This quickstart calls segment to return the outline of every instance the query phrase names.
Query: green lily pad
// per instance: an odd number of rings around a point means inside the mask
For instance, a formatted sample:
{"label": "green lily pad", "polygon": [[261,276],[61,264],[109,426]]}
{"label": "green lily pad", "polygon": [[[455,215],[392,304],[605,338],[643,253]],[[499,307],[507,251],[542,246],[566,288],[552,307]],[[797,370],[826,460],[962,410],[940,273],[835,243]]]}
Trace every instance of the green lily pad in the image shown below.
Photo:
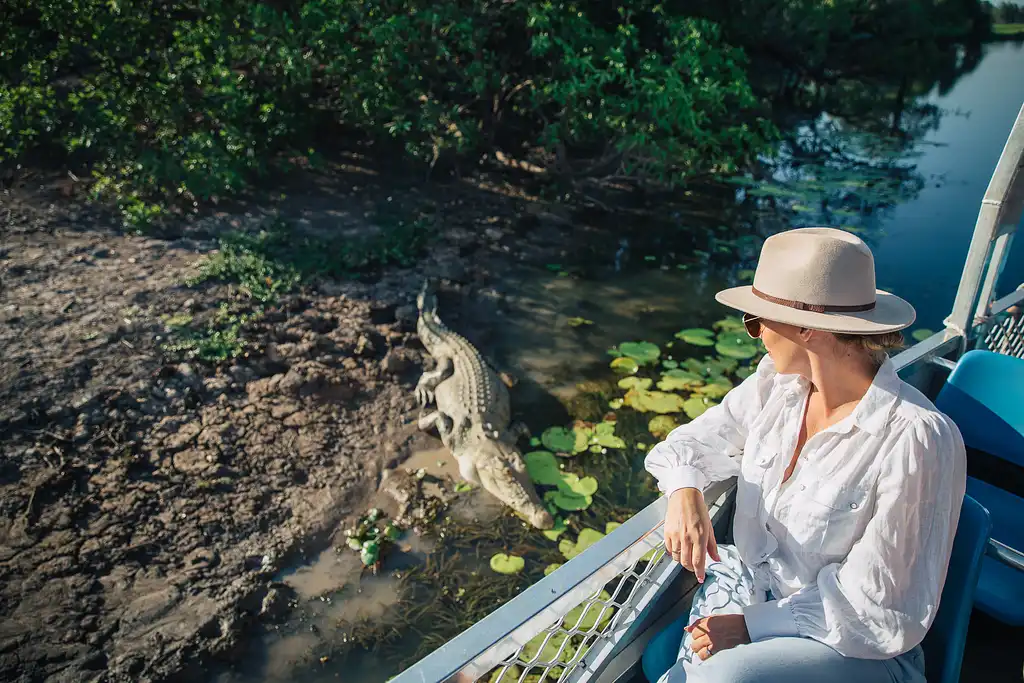
{"label": "green lily pad", "polygon": [[708,356],[703,359],[704,370],[704,374],[709,377],[719,375],[723,375],[734,371],[739,365],[739,361],[732,358],[719,358]]}
{"label": "green lily pad", "polygon": [[745,366],[739,368],[735,373],[739,379],[744,380],[755,372],[757,368],[750,366]]}
{"label": "green lily pad", "polygon": [[693,420],[703,414],[706,410],[717,404],[706,397],[694,396],[685,401],[683,408],[684,412]]}
{"label": "green lily pad", "polygon": [[671,359],[667,359],[662,361],[663,368],[671,370],[672,369],[676,369],[679,365],[678,361]]}
{"label": "green lily pad", "polygon": [[[648,428],[651,434],[658,438],[664,438],[673,430],[679,426],[675,419],[669,415],[658,415],[650,420],[648,424]],[[685,401],[684,408],[685,410]]]}
{"label": "green lily pad", "polygon": [[735,344],[718,342],[715,346],[715,350],[720,354],[727,357],[743,360],[753,358],[758,352],[757,347],[752,344],[743,343],[741,344]]}
{"label": "green lily pad", "polygon": [[699,375],[690,371],[682,369],[674,369],[663,373],[662,377],[657,385],[660,390],[669,391],[689,389],[703,384],[703,378]]}
{"label": "green lily pad", "polygon": [[621,398],[617,398],[609,401],[608,405],[611,409],[616,410],[620,409],[624,404],[623,400]]}
{"label": "green lily pad", "polygon": [[719,331],[745,332],[745,327],[741,318],[737,316],[727,316],[721,320],[715,322],[712,326],[714,330]]}
{"label": "green lily pad", "polygon": [[920,329],[914,330],[911,334],[912,339],[918,342],[924,341],[933,335],[934,333],[931,329],[922,328]]}
{"label": "green lily pad", "polygon": [[529,443],[531,447],[536,447],[541,445],[542,444],[541,440],[537,437],[532,437],[529,439]]}
{"label": "green lily pad", "polygon": [[626,442],[615,434],[616,423],[607,421],[597,424],[594,430],[593,436],[591,440],[599,446],[606,448],[622,449],[626,447]]}
{"label": "green lily pad", "polygon": [[560,563],[553,563],[546,566],[544,570],[544,574],[546,577],[563,565]]}
{"label": "green lily pad", "polygon": [[531,480],[538,484],[554,486],[560,483],[563,475],[553,454],[547,451],[534,451],[524,455],[527,472]]}
{"label": "green lily pad", "polygon": [[551,541],[556,541],[561,534],[568,528],[564,519],[556,517],[554,527],[549,530],[543,530],[543,535]]}
{"label": "green lily pad", "polygon": [[626,377],[618,381],[619,388],[630,390],[629,389],[637,388],[643,390],[648,389],[653,384],[653,380],[650,378],[636,377]]}
{"label": "green lily pad", "polygon": [[626,342],[619,345],[618,350],[625,356],[632,358],[642,365],[649,364],[656,362],[660,356],[660,350],[658,346],[650,342],[642,341],[640,342]]}
{"label": "green lily pad", "polygon": [[543,432],[541,438],[542,443],[551,451],[573,453],[576,443],[576,436],[573,431],[562,427],[550,427]]}
{"label": "green lily pad", "polygon": [[488,680],[488,683],[518,683],[521,676],[521,670],[517,665],[512,665],[503,670],[500,668],[494,670]]}
{"label": "green lily pad", "polygon": [[525,566],[525,560],[521,557],[499,553],[494,555],[490,559],[490,566],[492,570],[498,573],[511,575],[512,574],[517,574],[523,570]]}
{"label": "green lily pad", "polygon": [[592,325],[594,321],[580,317],[569,317],[567,322],[570,327],[577,327],[587,325]]}
{"label": "green lily pad", "polygon": [[704,347],[714,345],[714,332],[704,328],[692,328],[682,330],[673,336],[691,345]]}
{"label": "green lily pad", "polygon": [[612,521],[606,523],[605,535],[609,534],[615,529],[621,526],[623,523]]}
{"label": "green lily pad", "polygon": [[639,412],[655,412],[661,414],[673,413],[681,411],[684,400],[680,395],[657,391],[649,391],[635,388],[629,390],[624,398],[625,403]]}
{"label": "green lily pad", "polygon": [[738,279],[743,282],[748,282],[753,280],[755,275],[755,271],[750,269],[742,269],[737,274]]}
{"label": "green lily pad", "polygon": [[562,645],[570,635],[560,631],[553,633],[542,631],[524,646],[521,655],[521,661],[530,662],[537,656],[536,663],[570,662],[574,649],[571,644]]}
{"label": "green lily pad", "polygon": [[[612,606],[590,601],[588,600],[569,611],[564,618],[562,623],[566,629],[577,629],[585,632],[596,628],[600,630],[609,622],[614,615],[615,610]],[[603,602],[609,602],[611,598],[610,594],[602,590],[597,599]]]}
{"label": "green lily pad", "polygon": [[580,533],[575,543],[569,539],[563,539],[559,544],[559,551],[568,559],[572,559],[584,551],[606,535],[591,528],[584,528]]}
{"label": "green lily pad", "polygon": [[592,496],[596,491],[598,487],[598,481],[593,477],[588,476],[581,478],[573,473],[564,473],[561,480],[558,484],[559,490],[564,493],[584,497]]}
{"label": "green lily pad", "polygon": [[719,375],[709,379],[707,384],[694,390],[694,392],[704,397],[712,399],[722,399],[733,387],[731,380],[723,376]]}
{"label": "green lily pad", "polygon": [[614,359],[610,362],[610,366],[613,371],[618,374],[629,375],[635,374],[639,369],[639,365],[635,359],[626,356],[622,356]]}
{"label": "green lily pad", "polygon": [[591,505],[593,501],[592,496],[579,495],[573,492],[559,489],[561,490],[549,491],[544,495],[544,500],[553,504],[559,509],[567,511],[576,511],[585,509]]}

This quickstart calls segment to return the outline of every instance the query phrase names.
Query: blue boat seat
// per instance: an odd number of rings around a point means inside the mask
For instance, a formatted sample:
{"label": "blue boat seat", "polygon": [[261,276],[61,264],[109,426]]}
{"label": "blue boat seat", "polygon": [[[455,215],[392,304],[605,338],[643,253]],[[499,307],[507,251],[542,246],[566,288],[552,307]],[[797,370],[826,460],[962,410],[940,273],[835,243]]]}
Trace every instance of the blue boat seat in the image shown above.
{"label": "blue boat seat", "polygon": [[[965,496],[962,507],[947,574],[940,601],[939,609],[923,644],[926,662],[926,677],[929,683],[955,683],[959,680],[963,654],[975,591],[991,527],[990,517],[986,509],[969,496]],[[642,656],[642,670],[648,682],[654,683],[675,663],[689,615],[684,614],[660,632],[648,643]]]}
{"label": "blue boat seat", "polygon": [[[936,399],[936,407],[955,421],[968,449],[968,470],[967,493],[981,503],[990,513],[992,522],[992,538],[1018,551],[1024,550],[1024,463],[1024,360],[983,350],[972,350],[961,357]],[[975,605],[978,609],[1011,626],[1024,626],[1024,572],[993,557],[986,557],[982,565]]]}

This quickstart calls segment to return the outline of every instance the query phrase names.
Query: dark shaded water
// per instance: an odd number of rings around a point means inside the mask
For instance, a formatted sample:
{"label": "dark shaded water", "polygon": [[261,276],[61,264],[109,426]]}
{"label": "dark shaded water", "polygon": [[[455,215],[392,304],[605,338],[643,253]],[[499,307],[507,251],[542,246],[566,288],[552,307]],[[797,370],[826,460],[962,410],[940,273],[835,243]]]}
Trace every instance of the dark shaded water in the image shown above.
{"label": "dark shaded water", "polygon": [[[858,213],[847,206],[830,206],[825,214],[803,205],[780,213],[726,194],[702,208],[702,221],[725,236],[754,231],[763,236],[775,229],[807,224],[854,225],[874,248],[879,285],[909,299],[918,311],[918,328],[939,329],[952,304],[982,197],[1011,125],[1024,101],[1024,45],[1003,43],[986,46],[979,64],[942,93],[935,90],[915,100],[927,132],[897,155],[912,191],[891,193],[881,209]],[[512,399],[535,432],[564,420],[580,394],[579,382],[609,376],[607,349],[625,341],[646,339],[664,346],[677,329],[709,325],[727,312],[712,299],[719,288],[740,283],[753,263],[748,244],[746,260],[738,260],[739,245],[726,241],[706,265],[672,240],[683,238],[654,231],[637,239],[635,225],[630,228],[634,243],[618,255],[615,241],[587,248],[586,278],[566,277],[551,271],[525,268],[509,271],[503,285],[506,313],[489,352],[522,380]],[[268,634],[237,673],[220,675],[219,683],[269,683],[279,681],[383,681],[399,671],[396,655],[351,650],[343,642],[348,623],[358,615],[380,618],[404,607],[397,602],[395,579],[363,573],[353,553],[339,555],[329,548],[319,559],[285,577],[298,591],[305,617]],[[1024,247],[1018,239],[1000,284],[1000,292],[1009,291],[1024,281]],[[441,450],[418,454],[416,464],[443,475],[451,469]],[[402,551],[400,561],[416,564],[434,547],[423,538]],[[555,550],[541,547],[529,560],[528,575],[534,579]],[[480,543],[488,548],[467,560],[487,572],[486,559],[501,543]],[[499,516],[500,509],[479,500],[472,514],[486,520]],[[410,632],[397,648],[405,658],[415,649],[418,638]],[[565,320],[579,316],[593,324],[571,328]],[[825,116],[814,119],[809,127],[829,126],[833,121]],[[643,452],[622,453],[636,468]]]}

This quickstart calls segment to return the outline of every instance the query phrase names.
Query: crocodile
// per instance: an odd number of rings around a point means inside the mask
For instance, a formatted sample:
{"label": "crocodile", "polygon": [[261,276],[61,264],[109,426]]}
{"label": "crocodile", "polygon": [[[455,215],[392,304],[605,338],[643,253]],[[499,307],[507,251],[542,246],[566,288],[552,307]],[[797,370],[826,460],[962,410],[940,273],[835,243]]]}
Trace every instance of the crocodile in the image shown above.
{"label": "crocodile", "polygon": [[424,372],[416,386],[416,397],[422,410],[417,426],[422,430],[435,429],[457,462],[460,474],[465,480],[479,485],[537,528],[552,529],[555,520],[540,499],[528,475],[524,460],[516,445],[518,438],[529,433],[522,423],[510,424],[511,416],[510,400],[506,386],[469,341],[445,326],[437,315],[437,296],[427,281],[417,299],[419,314],[417,330],[420,341],[436,362],[435,370]]}

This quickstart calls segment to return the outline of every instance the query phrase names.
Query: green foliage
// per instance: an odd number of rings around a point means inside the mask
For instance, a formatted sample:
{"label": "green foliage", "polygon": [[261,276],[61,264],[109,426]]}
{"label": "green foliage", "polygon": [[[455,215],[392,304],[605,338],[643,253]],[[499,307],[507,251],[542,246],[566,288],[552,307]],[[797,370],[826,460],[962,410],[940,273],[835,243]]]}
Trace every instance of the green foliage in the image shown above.
{"label": "green foliage", "polygon": [[171,199],[178,209],[195,209],[204,200],[236,194],[276,170],[320,163],[313,143],[332,131],[353,131],[359,138],[393,143],[418,160],[433,164],[444,155],[475,158],[497,148],[541,151],[536,160],[565,177],[620,174],[673,184],[695,173],[731,169],[763,149],[774,130],[758,115],[760,104],[747,83],[742,53],[721,43],[717,26],[647,0],[617,9],[559,0],[508,3],[410,0],[286,0],[279,2],[200,0],[166,3],[153,0],[11,0],[1,21],[5,43],[0,54],[0,157],[15,160],[39,150],[58,160],[90,167],[95,196],[112,198],[130,224],[143,226],[164,216]]}
{"label": "green foliage", "polygon": [[262,316],[262,311],[248,312],[235,312],[227,303],[222,303],[212,321],[202,327],[197,328],[189,326],[191,319],[169,319],[165,322],[170,332],[171,340],[165,343],[162,348],[166,352],[213,363],[229,360],[243,355],[248,345],[243,336],[243,329],[248,324],[256,321]]}

